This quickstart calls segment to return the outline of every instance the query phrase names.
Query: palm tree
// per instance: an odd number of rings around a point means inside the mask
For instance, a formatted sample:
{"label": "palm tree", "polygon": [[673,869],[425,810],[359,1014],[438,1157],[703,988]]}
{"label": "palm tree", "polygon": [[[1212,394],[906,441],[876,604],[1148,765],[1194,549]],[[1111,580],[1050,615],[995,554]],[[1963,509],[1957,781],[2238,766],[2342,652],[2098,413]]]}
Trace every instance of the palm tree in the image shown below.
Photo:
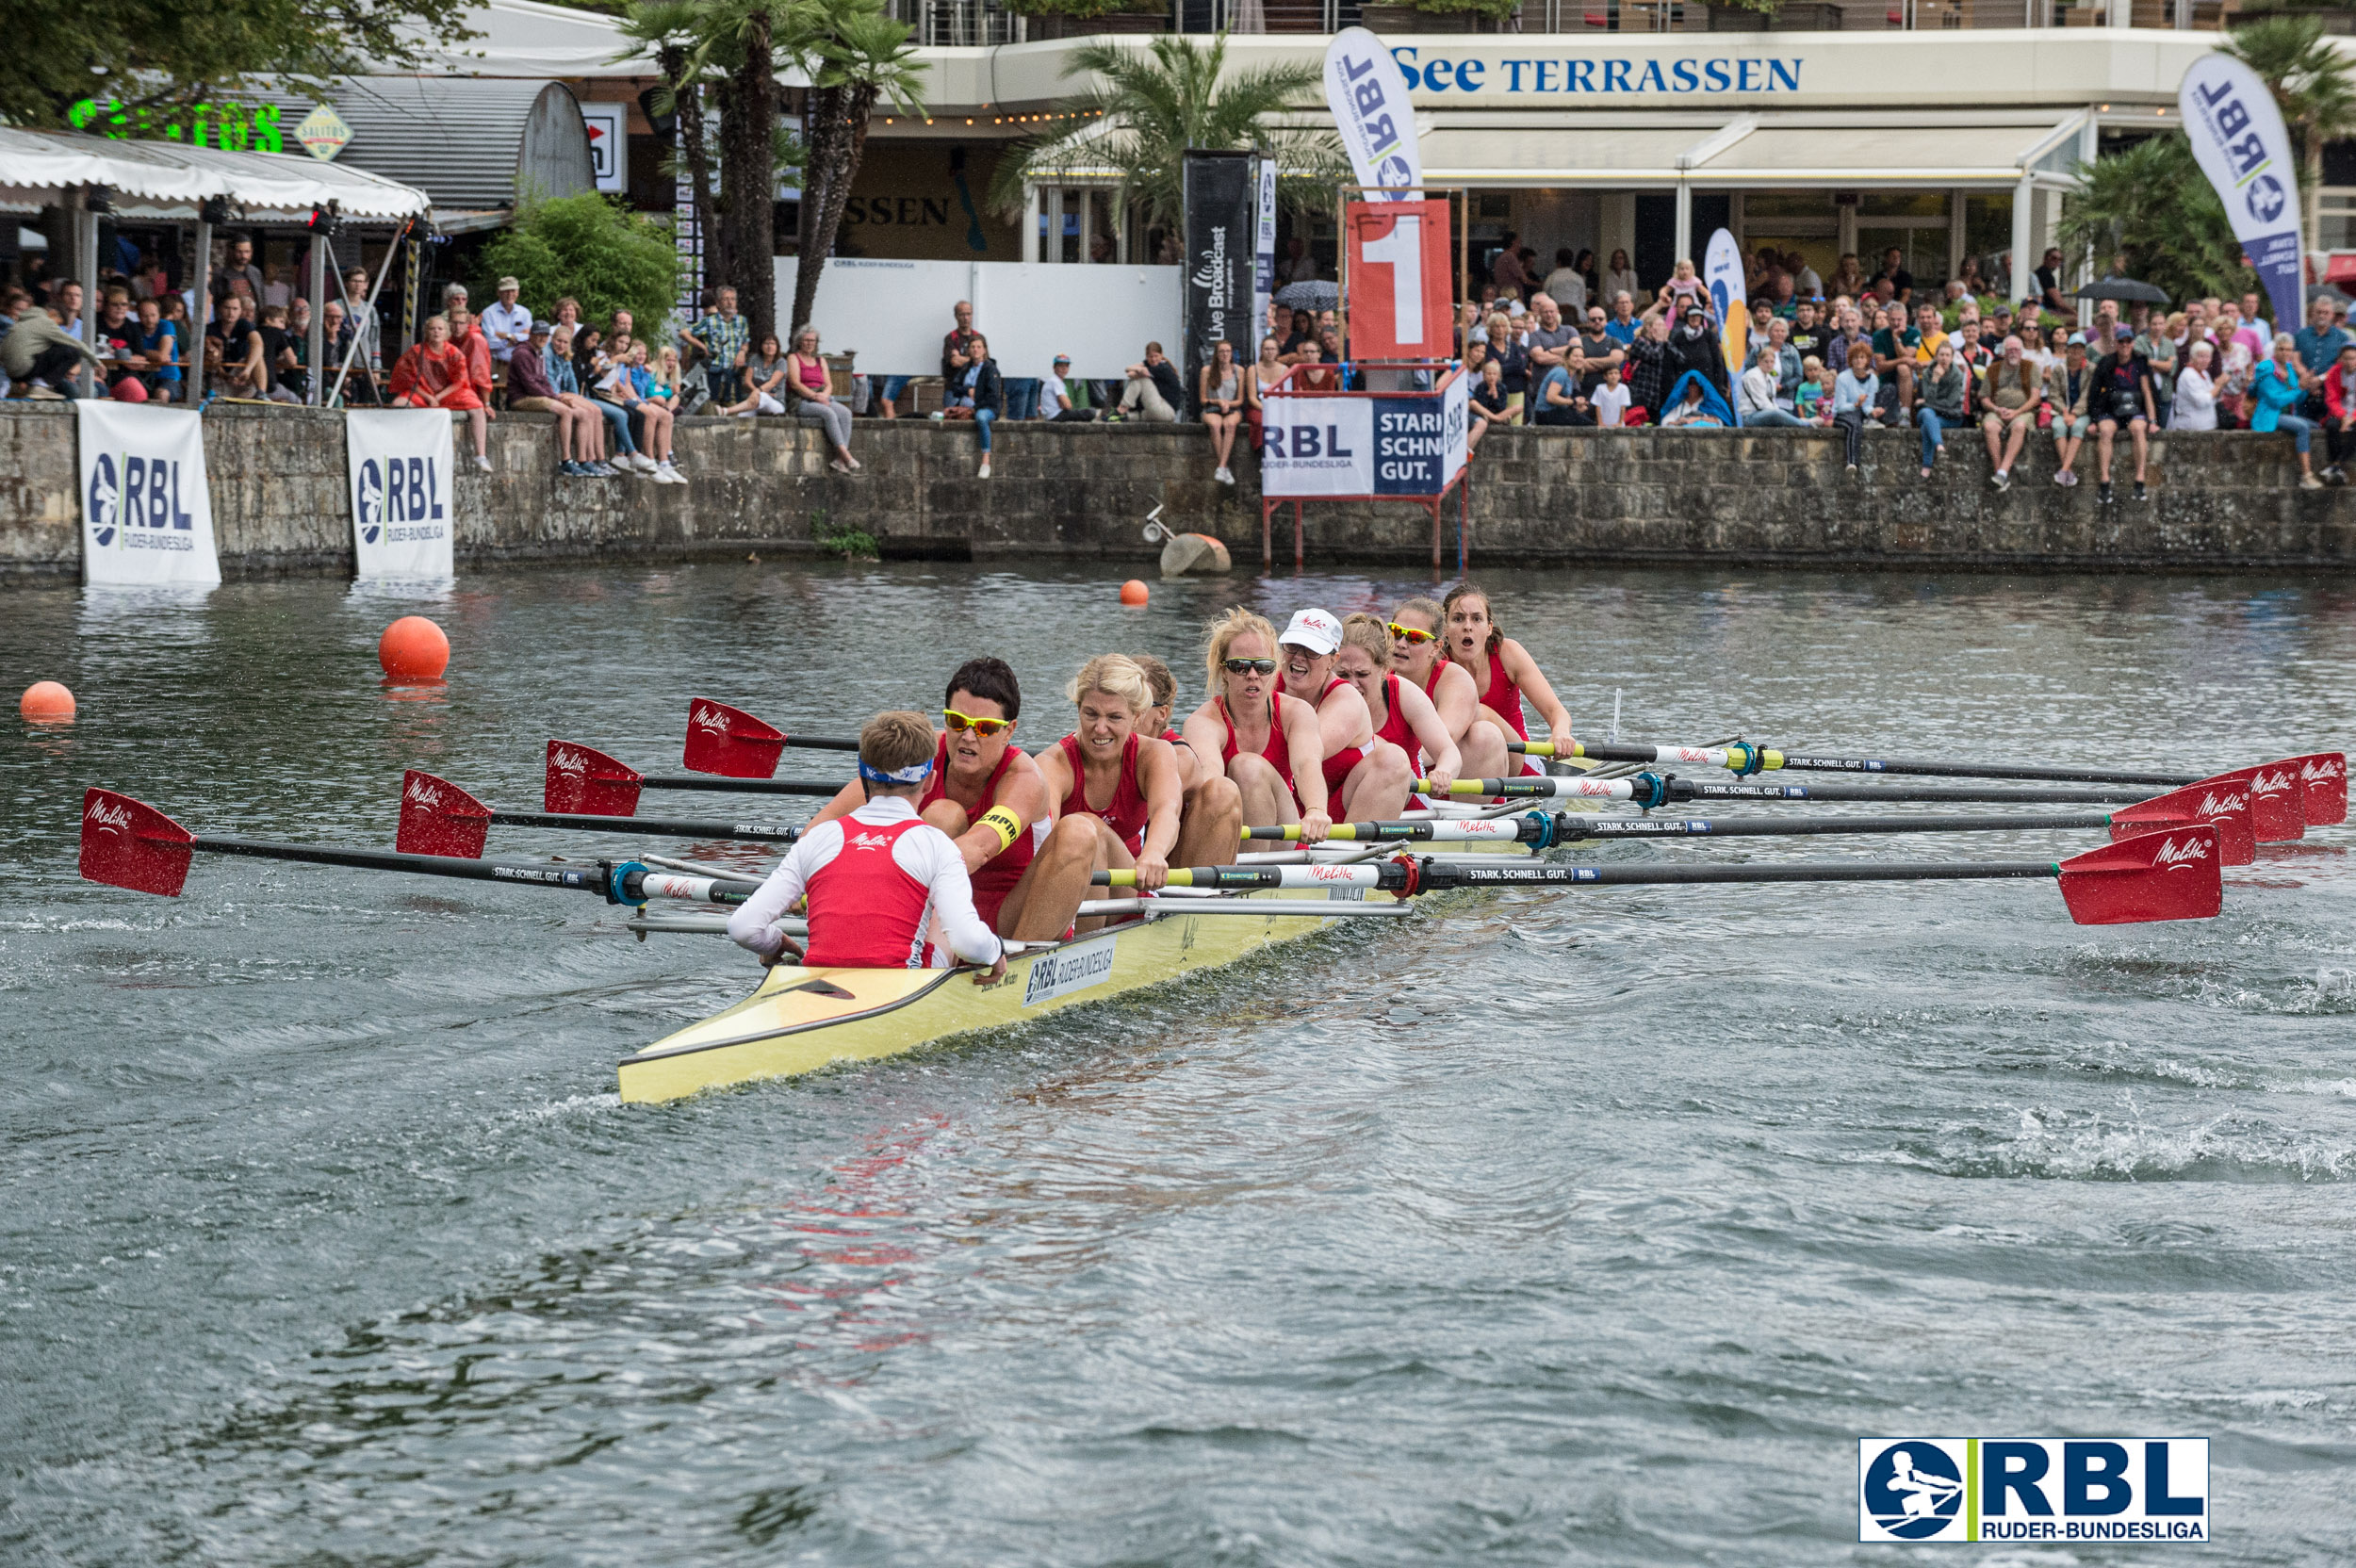
{"label": "palm tree", "polygon": [[2055,240],[2067,253],[2119,257],[2126,275],[2162,286],[2176,302],[2211,296],[2232,298],[2258,286],[2220,199],[2200,168],[2185,135],[2173,131],[2143,139],[2124,152],[2076,167],[2080,187],[2070,194]]}
{"label": "palm tree", "polygon": [[1027,208],[1029,186],[1086,174],[1118,174],[1121,203],[1137,203],[1147,222],[1174,225],[1183,214],[1182,155],[1187,151],[1262,151],[1280,164],[1279,203],[1295,211],[1329,211],[1335,183],[1349,178],[1349,166],[1333,131],[1290,126],[1282,121],[1321,84],[1322,71],[1315,64],[1260,66],[1228,74],[1223,69],[1228,37],[1221,32],[1204,49],[1184,35],[1155,35],[1145,52],[1096,42],[1073,50],[1064,74],[1092,76],[1093,86],[1062,106],[1077,123],[1030,139],[999,161],[990,198],[1000,209],[1019,214]]}
{"label": "palm tree", "polygon": [[702,239],[703,275],[695,281],[698,286],[712,286],[728,273],[717,226],[709,148],[705,137],[704,107],[707,68],[700,26],[705,9],[694,0],[641,0],[630,6],[619,26],[624,36],[652,48],[662,79],[651,102],[655,112],[675,117],[675,161],[665,173],[687,173],[697,231]]}
{"label": "palm tree", "polygon": [[875,107],[887,100],[903,114],[921,113],[924,73],[908,41],[911,28],[886,16],[881,0],[815,0],[797,8],[795,31],[784,41],[787,54],[800,64],[810,79],[805,116],[804,188],[799,206],[798,264],[791,319],[794,333],[810,320],[822,270],[834,242],[860,163]]}
{"label": "palm tree", "polygon": [[2350,84],[2348,60],[2324,40],[2321,18],[2280,13],[2233,28],[2220,50],[2247,64],[2266,83],[2278,104],[2300,157],[2304,236],[2309,243],[2316,237],[2324,144],[2356,132],[2356,87]]}

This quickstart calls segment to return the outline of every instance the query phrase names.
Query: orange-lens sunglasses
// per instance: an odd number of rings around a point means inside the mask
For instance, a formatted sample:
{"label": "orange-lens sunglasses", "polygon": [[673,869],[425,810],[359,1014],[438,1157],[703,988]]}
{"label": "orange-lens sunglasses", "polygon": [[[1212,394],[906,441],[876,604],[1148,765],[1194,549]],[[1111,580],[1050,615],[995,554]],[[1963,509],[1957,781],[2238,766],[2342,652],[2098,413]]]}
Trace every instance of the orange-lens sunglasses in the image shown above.
{"label": "orange-lens sunglasses", "polygon": [[953,709],[943,709],[942,716],[948,729],[954,732],[971,729],[984,739],[993,738],[1013,728],[1014,721],[996,718],[976,718]]}

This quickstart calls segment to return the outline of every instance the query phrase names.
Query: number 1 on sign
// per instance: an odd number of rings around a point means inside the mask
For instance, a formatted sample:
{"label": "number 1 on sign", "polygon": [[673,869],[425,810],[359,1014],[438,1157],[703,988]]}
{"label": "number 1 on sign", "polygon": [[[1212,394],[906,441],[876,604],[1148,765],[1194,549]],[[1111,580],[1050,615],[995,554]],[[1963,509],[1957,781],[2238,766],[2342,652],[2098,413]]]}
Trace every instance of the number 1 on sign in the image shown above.
{"label": "number 1 on sign", "polygon": [[1422,346],[1424,339],[1423,299],[1423,257],[1420,216],[1399,215],[1386,237],[1364,243],[1359,253],[1365,262],[1387,265],[1393,269],[1391,292],[1395,338],[1399,344]]}

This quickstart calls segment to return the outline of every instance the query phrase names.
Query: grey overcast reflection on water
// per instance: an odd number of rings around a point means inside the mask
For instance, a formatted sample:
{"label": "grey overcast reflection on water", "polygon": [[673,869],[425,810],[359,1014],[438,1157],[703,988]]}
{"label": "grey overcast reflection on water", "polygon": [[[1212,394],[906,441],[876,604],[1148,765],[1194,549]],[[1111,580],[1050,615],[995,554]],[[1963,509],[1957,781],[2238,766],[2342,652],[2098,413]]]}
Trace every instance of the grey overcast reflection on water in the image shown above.
{"label": "grey overcast reflection on water", "polygon": [[[1626,889],[1453,898],[1398,936],[1346,933],[1010,1035],[655,1109],[616,1102],[614,1062],[751,988],[751,961],[709,937],[630,941],[602,904],[576,895],[202,857],[177,903],[78,883],[73,868],[80,791],[105,781],[213,832],[389,844],[401,770],[423,765],[500,806],[537,808],[542,743],[557,735],[675,769],[690,695],[729,698],[785,724],[839,731],[878,706],[934,707],[957,660],[998,651],[1026,682],[1025,743],[1064,733],[1063,682],[1083,656],[1118,647],[1164,654],[1199,701],[1198,623],[1238,594],[1266,609],[1384,607],[1421,581],[1352,577],[1156,585],[1151,609],[1124,612],[1106,575],[731,564],[479,575],[423,606],[312,580],[234,584],[190,603],[17,587],[0,600],[0,685],[67,679],[81,722],[0,743],[5,1205],[0,1207],[0,1560],[10,1563],[1808,1564],[1896,1560],[1854,1542],[1859,1435],[2210,1435],[2217,1545],[1977,1552],[1975,1563],[2345,1564],[2356,1541],[2356,885],[2340,828],[2233,872],[2217,922],[2080,929],[2048,883]],[[1749,735],[1829,748],[2148,766],[2229,765],[2356,741],[2356,591],[2259,580],[1497,574],[1499,615],[1562,681],[1581,731],[1667,742]],[[2058,858],[2095,841],[2089,834],[1610,847],[1602,858]],[[446,690],[389,694],[375,679],[376,632],[411,608],[440,618],[457,649]],[[494,828],[495,855],[685,849]],[[843,758],[801,753],[785,772],[842,776]],[[703,811],[718,797],[650,794],[646,808]]]}

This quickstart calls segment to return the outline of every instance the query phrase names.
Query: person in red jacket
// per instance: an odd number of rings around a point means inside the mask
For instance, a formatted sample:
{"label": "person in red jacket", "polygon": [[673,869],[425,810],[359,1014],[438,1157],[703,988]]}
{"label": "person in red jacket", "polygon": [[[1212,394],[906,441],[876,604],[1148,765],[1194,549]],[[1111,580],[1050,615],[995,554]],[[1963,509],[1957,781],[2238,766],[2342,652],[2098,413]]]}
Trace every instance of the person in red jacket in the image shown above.
{"label": "person in red jacket", "polygon": [[2326,413],[2325,430],[2329,466],[2322,476],[2328,484],[2344,485],[2348,482],[2342,464],[2356,450],[2356,341],[2343,346],[2333,366],[2323,374]]}
{"label": "person in red jacket", "polygon": [[487,415],[464,354],[450,341],[450,325],[446,317],[434,316],[425,321],[423,339],[402,353],[390,377],[394,407],[437,408],[467,412],[473,429],[478,466],[487,472],[490,466],[485,451]]}

